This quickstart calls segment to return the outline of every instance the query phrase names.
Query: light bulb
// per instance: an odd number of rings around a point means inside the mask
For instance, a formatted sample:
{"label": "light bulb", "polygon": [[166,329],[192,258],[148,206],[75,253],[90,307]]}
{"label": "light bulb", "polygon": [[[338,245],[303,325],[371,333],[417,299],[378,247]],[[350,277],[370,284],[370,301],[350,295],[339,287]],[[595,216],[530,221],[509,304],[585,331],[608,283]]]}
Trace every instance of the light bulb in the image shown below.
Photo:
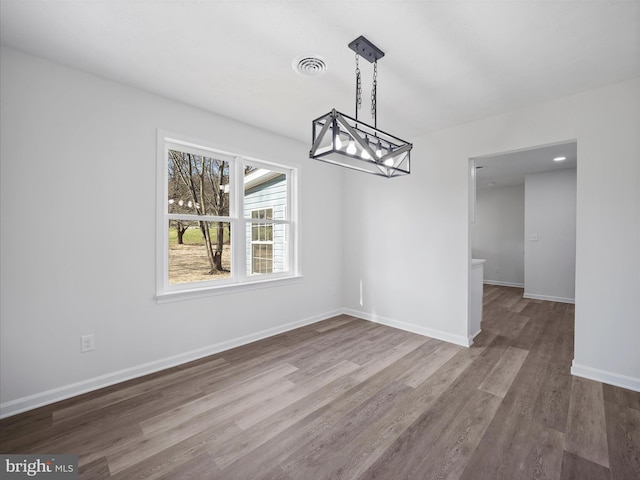
{"label": "light bulb", "polygon": [[385,159],[384,162],[383,162],[385,166],[390,167],[394,165],[394,161],[393,158],[389,158]]}
{"label": "light bulb", "polygon": [[[364,146],[363,149],[361,153],[361,158],[365,160],[369,160],[372,158],[371,157],[368,151]],[[364,143],[366,146],[370,146],[370,144],[369,140],[365,135]]]}
{"label": "light bulb", "polygon": [[377,158],[381,158],[383,154],[382,151],[382,147],[380,139],[377,140],[375,154]]}
{"label": "light bulb", "polygon": [[335,141],[335,149],[340,150],[343,146],[343,145],[341,137],[341,131],[339,126],[335,125],[334,135]]}
{"label": "light bulb", "polygon": [[357,149],[356,148],[355,142],[354,140],[350,140],[348,146],[346,150],[346,152],[352,155],[356,153]]}
{"label": "light bulb", "polygon": [[183,206],[184,204],[183,200],[179,200],[178,203],[179,206]]}

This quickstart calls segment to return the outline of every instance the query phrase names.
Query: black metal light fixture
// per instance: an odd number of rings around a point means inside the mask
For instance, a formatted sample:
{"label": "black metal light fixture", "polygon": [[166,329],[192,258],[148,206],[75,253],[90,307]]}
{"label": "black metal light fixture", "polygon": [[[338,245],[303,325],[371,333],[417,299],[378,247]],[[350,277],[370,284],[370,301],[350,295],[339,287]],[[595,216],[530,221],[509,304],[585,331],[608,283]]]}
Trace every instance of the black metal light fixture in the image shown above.
{"label": "black metal light fixture", "polygon": [[[377,61],[384,56],[383,52],[362,35],[348,45],[355,52],[356,64],[356,95],[355,118],[343,114],[334,109],[312,121],[312,146],[309,154],[310,158],[361,171],[389,178],[410,173],[410,155],[412,144],[378,129],[377,124]],[[371,97],[371,111],[374,123],[373,127],[358,120],[358,111],[361,106],[361,78],[359,64],[360,56],[374,65],[373,81]]]}

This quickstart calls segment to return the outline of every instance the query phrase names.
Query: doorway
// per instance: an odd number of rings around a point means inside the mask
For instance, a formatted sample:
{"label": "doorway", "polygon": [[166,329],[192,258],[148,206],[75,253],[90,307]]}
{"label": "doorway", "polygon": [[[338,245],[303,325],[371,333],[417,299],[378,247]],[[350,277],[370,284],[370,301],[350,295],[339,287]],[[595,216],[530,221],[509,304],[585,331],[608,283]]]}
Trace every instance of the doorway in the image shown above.
{"label": "doorway", "polygon": [[485,259],[483,281],[487,284],[524,288],[524,297],[568,303],[575,303],[575,270],[577,141],[571,140],[562,142],[512,151],[474,157],[469,160],[470,172],[470,233],[472,258]]}

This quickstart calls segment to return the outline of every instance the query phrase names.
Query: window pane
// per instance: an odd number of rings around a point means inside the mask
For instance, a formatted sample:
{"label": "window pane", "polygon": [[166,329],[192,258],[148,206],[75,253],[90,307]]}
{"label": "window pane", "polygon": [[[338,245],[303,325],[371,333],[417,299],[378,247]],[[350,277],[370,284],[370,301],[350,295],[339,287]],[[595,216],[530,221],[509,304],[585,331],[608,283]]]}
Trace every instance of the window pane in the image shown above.
{"label": "window pane", "polygon": [[168,153],[168,213],[225,216],[229,216],[229,162],[224,160],[197,154],[170,149]]}
{"label": "window pane", "polygon": [[262,168],[251,167],[245,170],[244,187],[244,217],[248,218],[272,220],[270,219],[286,220],[287,191],[287,176],[282,173]]}
{"label": "window pane", "polygon": [[252,247],[252,274],[256,274],[273,273],[273,245],[269,244],[254,244]]}
{"label": "window pane", "polygon": [[[288,239],[289,225],[283,224],[259,223],[248,222],[247,227],[247,238],[246,255],[247,275],[256,275],[270,273],[280,273],[289,271],[289,246]],[[261,231],[258,241],[251,235],[251,231]]]}
{"label": "window pane", "polygon": [[225,279],[231,277],[231,261],[230,224],[226,222],[206,222],[169,220],[169,285]]}

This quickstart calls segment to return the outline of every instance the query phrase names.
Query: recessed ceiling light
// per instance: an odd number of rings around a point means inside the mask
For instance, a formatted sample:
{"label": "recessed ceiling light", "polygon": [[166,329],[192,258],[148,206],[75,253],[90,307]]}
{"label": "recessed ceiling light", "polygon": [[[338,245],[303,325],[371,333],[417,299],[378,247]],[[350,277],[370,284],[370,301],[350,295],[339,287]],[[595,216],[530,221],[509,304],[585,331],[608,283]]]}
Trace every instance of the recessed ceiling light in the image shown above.
{"label": "recessed ceiling light", "polygon": [[303,76],[318,76],[324,74],[327,70],[327,65],[325,59],[320,55],[313,53],[303,53],[292,60],[292,67],[295,72]]}
{"label": "recessed ceiling light", "polygon": [[558,156],[560,157],[556,157],[552,160],[555,162],[560,162],[566,160],[566,157],[564,156]]}

